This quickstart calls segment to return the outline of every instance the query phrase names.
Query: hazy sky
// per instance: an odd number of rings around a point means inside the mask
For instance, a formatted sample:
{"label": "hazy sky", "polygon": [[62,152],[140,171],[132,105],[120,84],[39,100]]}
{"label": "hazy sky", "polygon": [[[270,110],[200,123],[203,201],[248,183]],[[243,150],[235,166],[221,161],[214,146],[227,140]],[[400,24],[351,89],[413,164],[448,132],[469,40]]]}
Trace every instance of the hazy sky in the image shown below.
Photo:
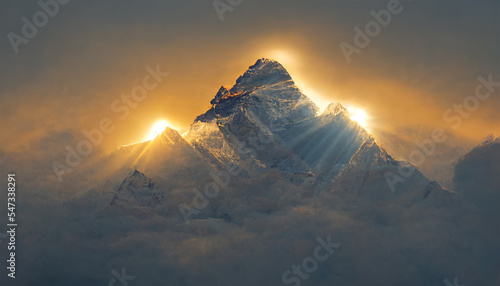
{"label": "hazy sky", "polygon": [[[225,13],[221,22],[212,1],[72,1],[59,7],[59,11],[25,44],[20,44],[16,55],[7,35],[11,32],[22,36],[23,16],[32,21],[34,13],[42,9],[35,1],[1,1],[0,5],[1,32],[0,57],[1,150],[23,150],[56,144],[64,152],[64,137],[83,138],[80,130],[97,128],[102,118],[109,118],[115,127],[114,131],[105,135],[102,147],[108,150],[144,139],[153,123],[160,119],[166,119],[183,134],[195,118],[210,107],[209,103],[221,85],[232,85],[238,76],[259,58],[266,57],[278,60],[285,66],[299,87],[321,105],[329,101],[338,101],[346,105],[364,109],[370,116],[370,129],[392,131],[402,128],[446,128],[460,138],[477,142],[489,134],[500,135],[500,86],[455,130],[449,128],[454,124],[443,120],[443,113],[455,104],[462,104],[465,98],[474,94],[478,76],[492,74],[493,80],[500,81],[500,1],[401,1],[402,12],[392,15],[391,20],[359,54],[353,54],[351,63],[347,62],[339,46],[342,41],[353,45],[354,26],[363,27],[374,18],[369,11],[387,9],[387,1],[245,1]],[[157,65],[170,75],[122,119],[111,108],[112,102],[142,83],[148,65],[154,69]]]}

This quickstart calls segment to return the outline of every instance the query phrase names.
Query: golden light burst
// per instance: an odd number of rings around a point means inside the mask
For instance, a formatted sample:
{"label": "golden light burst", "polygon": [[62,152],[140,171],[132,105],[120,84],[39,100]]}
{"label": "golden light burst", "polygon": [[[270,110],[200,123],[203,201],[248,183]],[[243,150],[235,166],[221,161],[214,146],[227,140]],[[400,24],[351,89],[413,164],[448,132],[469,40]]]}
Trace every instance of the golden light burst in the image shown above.
{"label": "golden light burst", "polygon": [[154,139],[164,131],[169,125],[169,123],[165,120],[160,120],[156,122],[155,122],[151,128],[149,134],[148,134],[146,139],[147,141],[152,140]]}

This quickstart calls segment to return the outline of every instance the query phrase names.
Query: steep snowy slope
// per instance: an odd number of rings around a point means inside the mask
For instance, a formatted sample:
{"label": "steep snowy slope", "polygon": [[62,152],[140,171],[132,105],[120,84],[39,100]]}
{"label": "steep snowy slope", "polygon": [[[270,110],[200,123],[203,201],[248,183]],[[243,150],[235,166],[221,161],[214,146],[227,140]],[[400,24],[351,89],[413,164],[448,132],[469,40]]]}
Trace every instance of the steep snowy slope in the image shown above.
{"label": "steep snowy slope", "polygon": [[309,173],[309,167],[295,154],[286,148],[281,140],[273,131],[279,122],[285,122],[296,123],[314,117],[318,109],[312,101],[300,92],[285,69],[277,62],[265,59],[261,59],[238,78],[235,85],[229,90],[222,87],[211,102],[212,108],[196,119],[186,138],[203,154],[221,153],[215,150],[208,150],[200,145],[212,146],[217,143],[210,143],[214,138],[204,137],[200,130],[206,130],[214,127],[199,128],[204,125],[216,125],[231,151],[227,150],[225,160],[218,156],[220,162],[236,160],[241,163],[243,168],[250,170],[270,168],[277,168],[288,173]]}
{"label": "steep snowy slope", "polygon": [[[336,193],[335,197],[357,205],[390,202],[400,206],[424,201],[439,205],[449,203],[456,194],[443,189],[436,183],[429,180],[415,168],[408,176],[401,177],[401,169],[408,169],[408,163],[394,160],[363,127],[351,120],[348,111],[339,103],[331,103],[322,114],[318,114],[316,105],[298,89],[287,72],[278,62],[266,59],[260,59],[238,78],[234,86],[229,89],[222,87],[211,102],[213,107],[195,120],[185,137],[169,127],[153,140],[124,147],[108,158],[108,166],[121,165],[114,178],[121,175],[120,182],[130,170],[138,169],[153,180],[157,192],[163,194],[165,199],[181,203],[192,201],[192,188],[202,189],[204,185],[213,181],[213,174],[224,170],[229,166],[236,166],[243,171],[237,176],[229,178],[232,185],[221,187],[232,191],[225,192],[222,201],[212,200],[210,207],[203,210],[197,218],[219,217],[223,215],[242,219],[254,210],[239,205],[248,201],[265,201],[270,205],[279,205],[279,208],[269,208],[277,211],[287,203],[314,196],[321,197],[323,193]],[[243,185],[250,189],[264,181],[279,187],[276,192],[246,193],[241,191]],[[178,207],[173,203],[169,208],[170,212]],[[122,186],[115,186],[112,191],[122,190]],[[118,196],[114,201],[128,202]],[[294,189],[289,193],[281,191]],[[130,202],[134,208],[136,203]]]}
{"label": "steep snowy slope", "polygon": [[267,59],[260,59],[238,78],[234,86],[229,89],[221,87],[212,101],[212,108],[196,119],[185,138],[201,155],[219,168],[230,162],[236,163],[251,173],[258,174],[270,169],[276,169],[293,177],[312,176],[315,181],[314,185],[317,190],[332,188],[362,195],[366,194],[373,199],[391,198],[408,192],[416,194],[408,195],[414,197],[433,189],[432,193],[443,191],[439,185],[432,183],[416,170],[401,183],[393,185],[397,191],[392,190],[385,175],[388,171],[398,175],[398,169],[408,163],[395,161],[362,126],[351,120],[348,111],[339,103],[331,103],[321,115],[317,114],[318,108],[294,83],[287,71],[278,62]]}

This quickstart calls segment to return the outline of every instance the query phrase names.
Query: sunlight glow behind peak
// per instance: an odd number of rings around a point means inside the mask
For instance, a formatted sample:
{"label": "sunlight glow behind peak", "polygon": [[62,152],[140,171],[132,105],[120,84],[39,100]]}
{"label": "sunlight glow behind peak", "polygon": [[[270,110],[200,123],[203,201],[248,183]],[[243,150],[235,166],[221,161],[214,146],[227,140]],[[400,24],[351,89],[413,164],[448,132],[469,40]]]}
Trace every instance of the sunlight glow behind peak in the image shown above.
{"label": "sunlight glow behind peak", "polygon": [[322,114],[326,109],[331,102],[318,93],[314,90],[306,87],[303,91],[306,96],[314,102],[319,109],[317,114]]}
{"label": "sunlight glow behind peak", "polygon": [[368,130],[368,121],[369,117],[367,113],[362,109],[357,108],[353,107],[346,107],[350,115],[350,119],[356,122],[365,129]]}
{"label": "sunlight glow behind peak", "polygon": [[160,120],[156,122],[155,122],[151,128],[146,140],[152,140],[154,139],[164,131],[169,125],[169,123],[165,120]]}
{"label": "sunlight glow behind peak", "polygon": [[317,115],[322,114],[331,102],[331,101],[326,98],[321,94],[317,92],[306,84],[305,82],[299,79],[295,78],[294,81],[299,89],[319,108]]}
{"label": "sunlight glow behind peak", "polygon": [[[314,102],[319,109],[317,115],[321,115],[332,102],[331,100],[320,93],[316,91],[309,86],[303,81],[297,78],[294,80],[296,84],[309,99]],[[370,117],[365,110],[360,108],[354,107],[350,105],[344,105],[347,110],[349,114],[350,119],[356,122],[366,130],[369,131],[369,121]]]}
{"label": "sunlight glow behind peak", "polygon": [[285,67],[286,69],[295,66],[297,63],[297,59],[293,54],[292,52],[282,49],[276,49],[269,52],[270,58],[277,61]]}

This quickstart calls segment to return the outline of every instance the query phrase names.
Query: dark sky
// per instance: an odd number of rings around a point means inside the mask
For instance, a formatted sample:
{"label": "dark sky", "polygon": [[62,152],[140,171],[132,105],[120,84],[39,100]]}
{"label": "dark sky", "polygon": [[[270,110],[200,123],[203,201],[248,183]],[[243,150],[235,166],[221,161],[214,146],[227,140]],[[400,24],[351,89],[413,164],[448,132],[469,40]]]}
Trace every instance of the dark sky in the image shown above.
{"label": "dark sky", "polygon": [[[82,137],[81,130],[97,129],[102,118],[110,118],[115,129],[105,136],[102,146],[107,150],[142,140],[154,122],[164,118],[181,133],[185,133],[196,116],[206,111],[220,86],[234,84],[236,78],[259,58],[266,57],[278,60],[285,66],[300,88],[322,107],[330,101],[365,110],[369,117],[369,129],[393,132],[399,128],[444,128],[463,140],[478,142],[490,133],[500,135],[500,87],[496,88],[490,98],[479,102],[479,106],[455,130],[452,123],[443,120],[443,114],[455,104],[463,104],[464,99],[475,94],[479,74],[500,82],[500,1],[401,1],[402,12],[392,15],[391,21],[348,63],[339,46],[343,42],[353,44],[356,26],[364,28],[366,23],[374,19],[370,12],[386,9],[388,1],[243,1],[220,19],[212,1],[72,1],[59,7],[59,11],[25,44],[21,44],[16,55],[8,37],[9,32],[22,36],[23,16],[32,21],[34,13],[42,9],[35,1],[2,1],[0,9],[1,28],[0,61],[1,150],[25,150],[44,139],[70,133],[77,138]],[[143,82],[147,66],[156,67],[170,75],[122,119],[110,109],[113,102]]]}

